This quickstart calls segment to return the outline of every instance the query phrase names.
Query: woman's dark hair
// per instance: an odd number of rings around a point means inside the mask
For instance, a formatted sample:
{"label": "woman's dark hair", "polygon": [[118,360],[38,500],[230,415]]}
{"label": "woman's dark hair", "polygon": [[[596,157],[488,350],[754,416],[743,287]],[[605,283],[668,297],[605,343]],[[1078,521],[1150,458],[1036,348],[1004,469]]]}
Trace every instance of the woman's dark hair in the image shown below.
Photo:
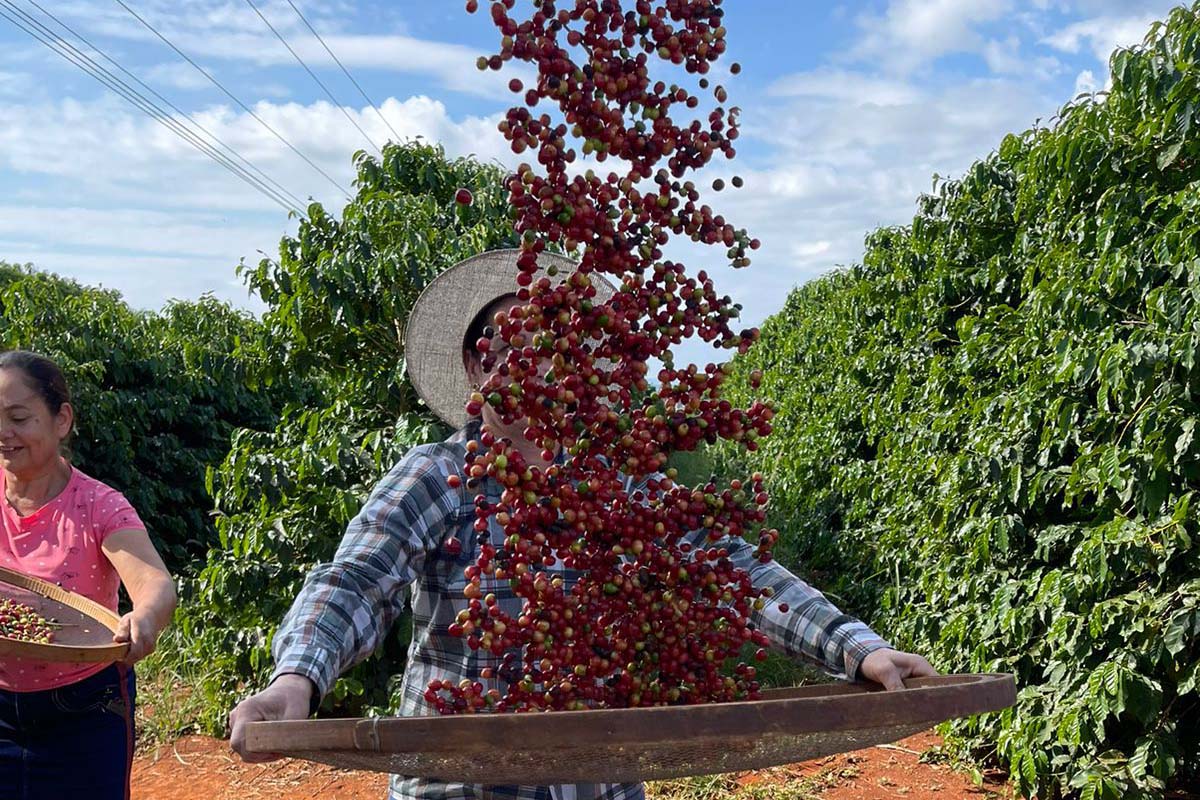
{"label": "woman's dark hair", "polygon": [[488,313],[496,304],[502,301],[517,298],[516,293],[509,293],[494,298],[478,311],[469,324],[464,335],[462,343],[462,349],[464,356],[476,360],[480,358],[476,348],[476,341],[484,335],[484,329],[490,326],[495,312]]}
{"label": "woman's dark hair", "polygon": [[44,401],[52,414],[58,414],[64,403],[70,403],[70,395],[64,374],[55,362],[44,356],[24,350],[9,350],[0,353],[0,369],[16,369],[22,372],[28,384]]}

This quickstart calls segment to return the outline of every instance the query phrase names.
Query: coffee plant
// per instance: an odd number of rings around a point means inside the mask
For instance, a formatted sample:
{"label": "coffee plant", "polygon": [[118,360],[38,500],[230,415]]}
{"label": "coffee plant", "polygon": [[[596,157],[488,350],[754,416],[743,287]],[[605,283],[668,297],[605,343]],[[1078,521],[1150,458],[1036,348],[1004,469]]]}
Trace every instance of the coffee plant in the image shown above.
{"label": "coffee plant", "polygon": [[1052,125],[1005,138],[995,152],[922,199],[911,225],[872,232],[861,264],[795,290],[731,378],[735,396],[750,397],[751,372],[762,370],[762,392],[779,402],[776,432],[756,454],[723,453],[732,468],[763,468],[775,497],[773,524],[802,532],[798,552],[838,549],[821,564],[872,584],[856,597],[881,628],[947,671],[1015,672],[1020,699],[1013,709],[955,723],[952,729],[962,747],[1000,759],[1026,797],[1163,798],[1170,789],[1195,788],[1200,769],[1200,578],[1196,493],[1200,483],[1200,402],[1200,128],[1200,5],[1177,9],[1137,47],[1117,51],[1111,58],[1112,89],[1068,103]]}
{"label": "coffee plant", "polygon": [[176,574],[190,575],[217,541],[205,480],[207,467],[224,459],[234,427],[271,429],[285,401],[299,401],[306,396],[296,379],[278,380],[268,387],[259,380],[269,360],[263,349],[263,329],[252,317],[210,297],[192,302],[172,302],[159,312],[134,311],[114,292],[84,287],[74,282],[28,268],[0,263],[0,349],[23,348],[46,354],[63,368],[72,391],[76,425],[70,444],[72,461],[82,470],[122,491],[138,511],[169,568]]}

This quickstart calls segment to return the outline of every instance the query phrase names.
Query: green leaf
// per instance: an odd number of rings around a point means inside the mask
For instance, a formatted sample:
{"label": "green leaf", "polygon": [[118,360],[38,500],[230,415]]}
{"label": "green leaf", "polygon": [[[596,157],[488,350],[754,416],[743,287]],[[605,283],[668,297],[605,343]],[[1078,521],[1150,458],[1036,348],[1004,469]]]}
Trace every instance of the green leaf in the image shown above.
{"label": "green leaf", "polygon": [[1158,154],[1156,162],[1160,170],[1164,170],[1176,161],[1185,143],[1182,139],[1170,144]]}
{"label": "green leaf", "polygon": [[1100,459],[1101,477],[1106,485],[1119,490],[1125,485],[1121,475],[1121,460],[1119,451],[1116,446],[1109,446],[1104,449]]}
{"label": "green leaf", "polygon": [[1181,427],[1181,433],[1175,443],[1175,451],[1173,461],[1177,464],[1188,454],[1194,437],[1194,430],[1196,423],[1196,417],[1185,419]]}

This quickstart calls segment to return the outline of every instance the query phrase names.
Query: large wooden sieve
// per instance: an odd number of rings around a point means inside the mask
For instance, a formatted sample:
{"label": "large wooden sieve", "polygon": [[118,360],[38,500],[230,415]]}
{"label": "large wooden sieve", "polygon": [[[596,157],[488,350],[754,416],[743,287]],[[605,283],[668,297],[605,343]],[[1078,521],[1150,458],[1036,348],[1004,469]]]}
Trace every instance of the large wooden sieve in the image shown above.
{"label": "large wooden sieve", "polygon": [[568,712],[488,714],[462,716],[248,722],[245,746],[252,752],[278,754],[348,768],[471,783],[540,785],[585,782],[628,782],[757,769],[805,760],[901,739],[951,718],[1001,710],[1015,703],[1015,681],[1010,674],[963,674],[908,680],[904,691],[884,692],[878,686],[840,683],[764,691],[764,700],[703,705]]}

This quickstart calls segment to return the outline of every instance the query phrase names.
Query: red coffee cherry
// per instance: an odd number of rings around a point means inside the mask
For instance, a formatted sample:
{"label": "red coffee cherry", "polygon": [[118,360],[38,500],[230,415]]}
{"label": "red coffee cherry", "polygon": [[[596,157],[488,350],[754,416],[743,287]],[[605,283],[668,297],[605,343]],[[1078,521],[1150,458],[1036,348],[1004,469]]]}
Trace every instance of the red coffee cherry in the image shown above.
{"label": "red coffee cherry", "polygon": [[8,598],[0,598],[0,637],[31,643],[51,643],[54,638],[54,631],[58,627],[56,623],[41,616],[33,607]]}
{"label": "red coffee cherry", "polygon": [[[765,527],[764,477],[691,487],[678,485],[667,463],[669,454],[725,439],[756,449],[775,410],[763,401],[738,410],[720,395],[730,364],[676,367],[671,349],[693,335],[726,351],[745,352],[758,337],[757,329],[734,329],[740,311],[703,270],[693,277],[662,253],[672,235],[723,247],[732,267],[745,267],[758,243],[708,205],[689,176],[718,157],[733,157],[739,108],[725,108],[726,89],[713,89],[720,106],[699,119],[675,120],[699,106],[695,90],[652,77],[663,61],[701,77],[726,49],[721,0],[563,0],[513,17],[514,2],[492,2],[491,17],[503,39],[499,52],[479,59],[480,69],[500,69],[505,61],[525,61],[537,71],[534,82],[509,81],[524,103],[509,110],[498,127],[515,153],[530,155],[505,182],[520,244],[517,305],[475,346],[485,353],[497,337],[510,347],[466,408],[477,416],[486,402],[506,425],[524,424],[523,435],[541,452],[532,461],[486,426],[467,452],[468,488],[490,478],[500,487],[499,503],[477,496],[474,525],[480,539],[478,560],[466,569],[465,607],[451,628],[473,650],[486,650],[501,664],[478,681],[431,681],[425,698],[439,713],[595,708],[706,702],[758,697],[754,668],[740,663],[729,676],[720,667],[752,642],[765,655],[766,637],[750,620],[768,598],[730,558],[728,543],[746,536],[759,560],[768,561],[779,533]],[[569,276],[539,276],[538,255],[553,247],[579,254],[579,267]],[[499,586],[522,599],[521,613],[509,617],[493,600]],[[607,277],[621,290],[605,302],[598,297],[593,272]],[[664,365],[652,391],[647,366],[655,358]],[[568,568],[580,577],[569,585],[550,568]],[[574,166],[582,154],[596,162],[589,170]],[[631,493],[626,479],[645,484]]]}

